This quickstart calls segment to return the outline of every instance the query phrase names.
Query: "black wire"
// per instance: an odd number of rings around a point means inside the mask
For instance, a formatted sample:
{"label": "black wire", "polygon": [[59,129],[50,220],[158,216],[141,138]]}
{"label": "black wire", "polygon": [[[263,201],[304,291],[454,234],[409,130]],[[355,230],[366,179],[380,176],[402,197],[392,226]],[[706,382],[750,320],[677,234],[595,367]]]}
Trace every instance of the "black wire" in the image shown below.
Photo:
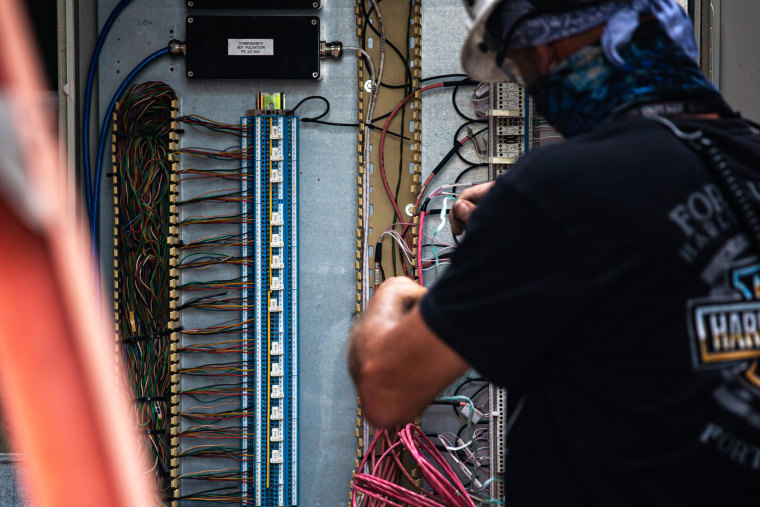
{"label": "black wire", "polygon": [[470,77],[466,74],[462,73],[455,73],[451,74],[445,74],[427,77],[428,78],[423,78],[419,81],[421,82],[425,82],[427,81],[441,79],[453,77],[461,77],[468,78]]}
{"label": "black wire", "polygon": [[462,86],[469,86],[471,80],[467,79],[462,82],[455,85],[452,95],[452,103],[455,110],[460,117],[466,120],[474,122],[483,122],[488,121],[482,119],[472,118],[464,114],[459,108],[456,101],[457,93],[461,85]]}
{"label": "black wire", "polygon": [[464,176],[473,170],[484,167],[488,167],[488,163],[480,163],[476,164],[473,164],[463,170],[456,178],[454,182],[455,183],[459,183]]}
{"label": "black wire", "polygon": [[[321,120],[303,119],[302,121],[309,123],[313,123],[330,126],[351,127],[357,128],[361,125],[357,123],[347,123],[333,122]],[[407,137],[391,131],[386,131],[387,135],[408,140],[412,140]],[[369,128],[375,130],[383,130],[376,126],[372,125],[365,125]]]}
{"label": "black wire", "polygon": [[[482,123],[482,122],[474,120],[470,120],[460,125],[455,132],[454,137],[454,141],[458,140],[461,133],[464,129],[471,125],[478,123]],[[486,128],[478,132],[481,132],[487,129],[487,126]]]}
{"label": "black wire", "polygon": [[[373,32],[379,37],[381,36],[379,32],[372,23],[369,22],[370,16],[374,10],[374,7],[370,7],[369,11],[367,11],[364,1],[360,2],[364,18],[364,21],[362,29],[362,48],[366,50],[366,27],[369,25]],[[399,57],[404,64],[404,66],[407,76],[409,82],[412,82],[412,77],[408,61],[402,54],[398,48],[386,37],[385,42]],[[397,85],[389,85],[381,82],[380,85],[387,88],[405,88],[407,84]]]}
{"label": "black wire", "polygon": [[[482,125],[483,121],[477,120],[469,120],[460,126],[455,133],[454,138],[454,143],[458,142],[458,139],[463,129],[464,129],[470,125],[478,123]],[[468,160],[457,150],[456,155],[462,162],[471,166],[473,165],[477,165],[481,162],[475,162]],[[473,138],[474,137],[488,129],[487,127],[473,134]]]}
{"label": "black wire", "polygon": [[296,111],[301,105],[310,100],[320,100],[325,103],[326,109],[320,115],[313,118],[302,118],[301,121],[313,122],[322,118],[328,114],[330,110],[330,103],[326,97],[316,95],[312,95],[304,98],[295,105],[291,110],[294,115]]}
{"label": "black wire", "polygon": [[[452,87],[458,85],[466,85],[475,84],[477,83],[469,79],[462,81],[449,81],[443,82],[444,87]],[[387,118],[390,114],[390,112],[377,116],[373,117],[373,123]],[[454,74],[448,74],[439,76],[434,76],[424,79],[427,80],[431,80],[436,79],[447,76],[457,76]],[[475,120],[479,123],[484,123],[488,121],[484,119],[479,120]]]}

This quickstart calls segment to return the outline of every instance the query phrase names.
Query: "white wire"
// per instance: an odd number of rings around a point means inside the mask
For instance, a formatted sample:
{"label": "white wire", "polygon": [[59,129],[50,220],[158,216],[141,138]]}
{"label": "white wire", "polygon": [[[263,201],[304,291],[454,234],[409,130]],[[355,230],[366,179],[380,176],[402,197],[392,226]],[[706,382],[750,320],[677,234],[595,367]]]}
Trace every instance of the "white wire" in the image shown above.
{"label": "white wire", "polygon": [[397,231],[385,231],[380,237],[380,239],[387,235],[391,237],[401,248],[403,252],[405,257],[410,264],[413,264],[412,260],[410,256],[414,255],[413,253],[404,242],[400,235]]}
{"label": "white wire", "polygon": [[344,46],[343,50],[347,50],[351,51],[354,50],[360,52],[364,59],[369,69],[370,77],[371,81],[374,83],[376,79],[375,68],[374,63],[370,55],[363,49],[359,47],[348,46]]}
{"label": "white wire", "polygon": [[[445,253],[447,253],[456,249],[456,247],[444,247],[443,249],[439,251],[439,257]],[[423,256],[422,259],[423,262],[427,262],[434,261],[436,257],[432,256],[428,256],[428,257]]]}
{"label": "white wire", "polygon": [[362,264],[362,308],[366,307],[369,299],[370,285],[368,249],[369,244],[370,174],[369,169],[370,163],[369,158],[370,148],[370,127],[372,123],[376,101],[383,75],[386,46],[384,27],[381,11],[376,0],[369,0],[375,11],[378,22],[381,42],[380,49],[380,63],[374,80],[365,121],[364,138],[364,153],[363,157],[364,167],[364,173],[362,181]]}
{"label": "white wire", "polygon": [[399,232],[394,230],[386,230],[381,236],[381,238],[387,235],[391,236],[398,242],[402,249],[412,255],[414,254],[413,250],[409,246],[409,245],[405,243]]}

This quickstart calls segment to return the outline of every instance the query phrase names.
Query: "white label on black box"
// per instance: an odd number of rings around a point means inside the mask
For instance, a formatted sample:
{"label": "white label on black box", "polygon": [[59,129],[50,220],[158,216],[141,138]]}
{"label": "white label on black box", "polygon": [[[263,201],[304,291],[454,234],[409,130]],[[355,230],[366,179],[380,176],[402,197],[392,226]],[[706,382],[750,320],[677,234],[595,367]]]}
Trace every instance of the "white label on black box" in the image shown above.
{"label": "white label on black box", "polygon": [[228,39],[228,56],[270,56],[274,55],[274,39]]}

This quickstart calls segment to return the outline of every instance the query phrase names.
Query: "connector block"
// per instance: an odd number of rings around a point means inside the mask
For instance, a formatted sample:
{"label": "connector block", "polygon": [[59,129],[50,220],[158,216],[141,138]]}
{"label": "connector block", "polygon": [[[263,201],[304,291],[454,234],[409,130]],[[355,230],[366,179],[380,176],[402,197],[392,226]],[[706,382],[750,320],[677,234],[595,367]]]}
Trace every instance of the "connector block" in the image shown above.
{"label": "connector block", "polygon": [[298,344],[298,213],[297,118],[284,112],[284,98],[279,94],[261,94],[258,99],[256,114],[242,119],[244,130],[242,149],[251,156],[245,162],[245,169],[252,177],[242,182],[242,194],[249,198],[244,203],[243,213],[256,218],[246,225],[243,232],[253,238],[252,245],[244,247],[244,256],[255,258],[255,262],[242,267],[243,278],[254,286],[250,308],[244,312],[243,321],[248,323],[244,330],[244,338],[256,352],[243,353],[243,361],[256,376],[242,381],[252,392],[252,416],[244,422],[250,433],[243,446],[252,459],[241,464],[241,473],[251,481],[243,486],[253,506],[294,506],[298,504],[297,486],[298,402],[297,370]]}

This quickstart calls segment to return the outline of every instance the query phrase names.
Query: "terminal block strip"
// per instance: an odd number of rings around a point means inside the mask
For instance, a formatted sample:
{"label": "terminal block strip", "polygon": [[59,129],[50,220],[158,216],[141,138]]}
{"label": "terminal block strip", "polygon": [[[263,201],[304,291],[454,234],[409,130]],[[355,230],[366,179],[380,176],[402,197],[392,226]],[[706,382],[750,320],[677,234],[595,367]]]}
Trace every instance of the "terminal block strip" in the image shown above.
{"label": "terminal block strip", "polygon": [[[489,162],[489,179],[493,180],[505,172],[523,156],[530,151],[533,145],[533,109],[530,98],[523,87],[515,83],[496,83],[491,85],[490,94],[488,164]],[[505,467],[504,459],[506,447],[507,389],[489,383],[490,408],[489,431],[490,481],[489,486],[491,498],[504,501],[506,493],[504,485]]]}
{"label": "terminal block strip", "polygon": [[489,386],[490,408],[491,412],[489,420],[489,440],[490,486],[490,494],[491,498],[504,501],[505,497],[504,477],[505,473],[505,461],[507,429],[507,390],[492,383]]}
{"label": "terminal block strip", "polygon": [[298,219],[297,195],[298,191],[298,120],[294,116],[262,114],[242,118],[242,124],[246,131],[242,144],[243,151],[251,154],[242,170],[252,178],[243,178],[242,189],[244,196],[255,196],[255,209],[249,209],[252,201],[243,200],[243,215],[254,217],[242,225],[243,234],[254,238],[253,245],[243,247],[242,257],[254,258],[255,262],[242,268],[243,285],[247,286],[245,298],[255,304],[246,306],[242,316],[244,340],[252,342],[253,346],[242,353],[243,370],[255,370],[255,376],[243,378],[241,407],[249,412],[242,420],[244,455],[252,455],[254,460],[242,463],[243,497],[253,497],[252,506],[291,506],[297,504],[298,442],[297,420],[298,336]]}
{"label": "terminal block strip", "polygon": [[494,179],[515,163],[522,156],[529,151],[532,145],[532,107],[530,98],[523,88],[515,83],[496,83],[491,85],[490,92],[489,131],[489,179]]}

